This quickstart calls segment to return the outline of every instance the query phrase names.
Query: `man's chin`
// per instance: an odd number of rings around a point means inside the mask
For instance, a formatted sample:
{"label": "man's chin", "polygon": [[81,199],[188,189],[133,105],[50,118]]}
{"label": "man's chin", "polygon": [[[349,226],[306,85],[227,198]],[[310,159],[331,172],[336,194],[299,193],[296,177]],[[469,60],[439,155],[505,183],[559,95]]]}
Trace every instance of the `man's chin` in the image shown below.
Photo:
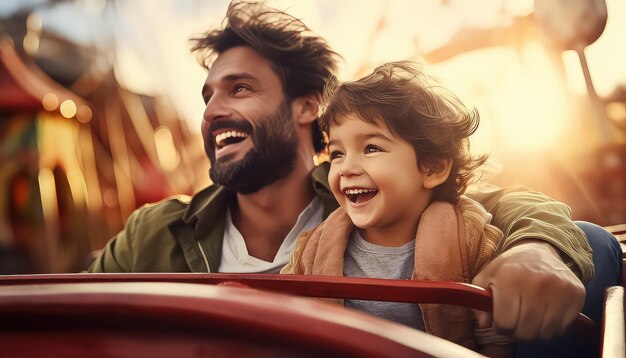
{"label": "man's chin", "polygon": [[245,158],[245,154],[242,154],[238,152],[232,152],[230,153],[226,153],[218,156],[217,157],[215,153],[211,153],[214,155],[208,156],[212,167],[219,167],[226,168],[238,165]]}
{"label": "man's chin", "polygon": [[229,153],[213,160],[211,163],[211,168],[209,172],[211,180],[215,183],[237,191],[240,185],[247,186],[247,182],[253,176],[250,175],[250,163],[244,158],[237,158],[236,153]]}
{"label": "man's chin", "polygon": [[[223,172],[217,172],[212,168],[209,172],[211,180],[216,184],[241,194],[252,194],[260,190],[265,185],[256,181],[253,176],[242,173],[241,172],[237,173],[232,172],[228,173]],[[217,170],[224,170],[224,168],[220,168]]]}
{"label": "man's chin", "polygon": [[237,153],[228,153],[230,154],[225,154],[215,158],[210,164],[215,165],[226,166],[235,164],[237,161],[241,159],[242,158],[237,158]]}

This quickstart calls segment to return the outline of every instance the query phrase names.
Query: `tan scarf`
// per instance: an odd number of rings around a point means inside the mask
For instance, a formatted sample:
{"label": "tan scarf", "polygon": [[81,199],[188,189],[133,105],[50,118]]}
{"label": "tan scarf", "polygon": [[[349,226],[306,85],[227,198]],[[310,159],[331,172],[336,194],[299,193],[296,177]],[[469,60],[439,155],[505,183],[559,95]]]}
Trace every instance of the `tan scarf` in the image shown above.
{"label": "tan scarf", "polygon": [[[457,205],[441,202],[431,203],[422,214],[416,234],[415,263],[412,279],[419,280],[437,280],[469,283],[474,276],[494,257],[502,237],[502,232],[489,224],[491,217],[479,204],[463,196]],[[312,275],[343,276],[344,254],[354,225],[346,213],[340,208],[335,211],[318,227],[300,237],[290,263],[283,269],[282,273]],[[427,332],[472,349],[476,348],[473,335],[474,325],[474,317],[470,309],[461,307],[433,304],[422,304],[421,310]],[[341,304],[343,300],[330,300]]]}

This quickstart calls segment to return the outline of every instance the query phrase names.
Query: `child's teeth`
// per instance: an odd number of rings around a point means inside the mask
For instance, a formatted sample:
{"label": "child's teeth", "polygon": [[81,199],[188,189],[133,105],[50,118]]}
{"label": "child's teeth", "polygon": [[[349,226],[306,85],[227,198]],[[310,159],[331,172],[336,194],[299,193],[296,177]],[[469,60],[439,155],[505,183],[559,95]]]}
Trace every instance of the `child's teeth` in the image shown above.
{"label": "child's teeth", "polygon": [[346,193],[351,195],[367,193],[375,191],[374,189],[349,189],[345,191]]}

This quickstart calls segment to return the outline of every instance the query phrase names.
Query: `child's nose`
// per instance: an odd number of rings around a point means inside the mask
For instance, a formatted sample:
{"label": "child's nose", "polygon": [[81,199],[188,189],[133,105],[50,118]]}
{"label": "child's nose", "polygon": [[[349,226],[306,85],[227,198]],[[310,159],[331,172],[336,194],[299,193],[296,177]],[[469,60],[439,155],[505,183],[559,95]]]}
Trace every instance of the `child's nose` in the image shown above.
{"label": "child's nose", "polygon": [[342,165],[340,169],[340,175],[346,177],[351,176],[358,175],[362,174],[363,170],[358,160],[355,156],[346,156],[343,161]]}

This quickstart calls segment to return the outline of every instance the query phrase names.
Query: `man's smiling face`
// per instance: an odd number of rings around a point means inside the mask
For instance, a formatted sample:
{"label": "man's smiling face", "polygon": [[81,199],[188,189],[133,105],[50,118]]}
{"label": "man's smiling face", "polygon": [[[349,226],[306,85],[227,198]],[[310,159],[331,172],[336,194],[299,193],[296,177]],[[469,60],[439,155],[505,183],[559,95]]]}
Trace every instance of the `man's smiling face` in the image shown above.
{"label": "man's smiling face", "polygon": [[240,46],[229,49],[220,54],[211,67],[202,92],[206,106],[202,128],[205,149],[211,162],[211,179],[215,182],[245,194],[252,193],[288,175],[295,165],[298,141],[289,104],[286,103],[280,79],[271,67],[271,63],[249,47]]}

